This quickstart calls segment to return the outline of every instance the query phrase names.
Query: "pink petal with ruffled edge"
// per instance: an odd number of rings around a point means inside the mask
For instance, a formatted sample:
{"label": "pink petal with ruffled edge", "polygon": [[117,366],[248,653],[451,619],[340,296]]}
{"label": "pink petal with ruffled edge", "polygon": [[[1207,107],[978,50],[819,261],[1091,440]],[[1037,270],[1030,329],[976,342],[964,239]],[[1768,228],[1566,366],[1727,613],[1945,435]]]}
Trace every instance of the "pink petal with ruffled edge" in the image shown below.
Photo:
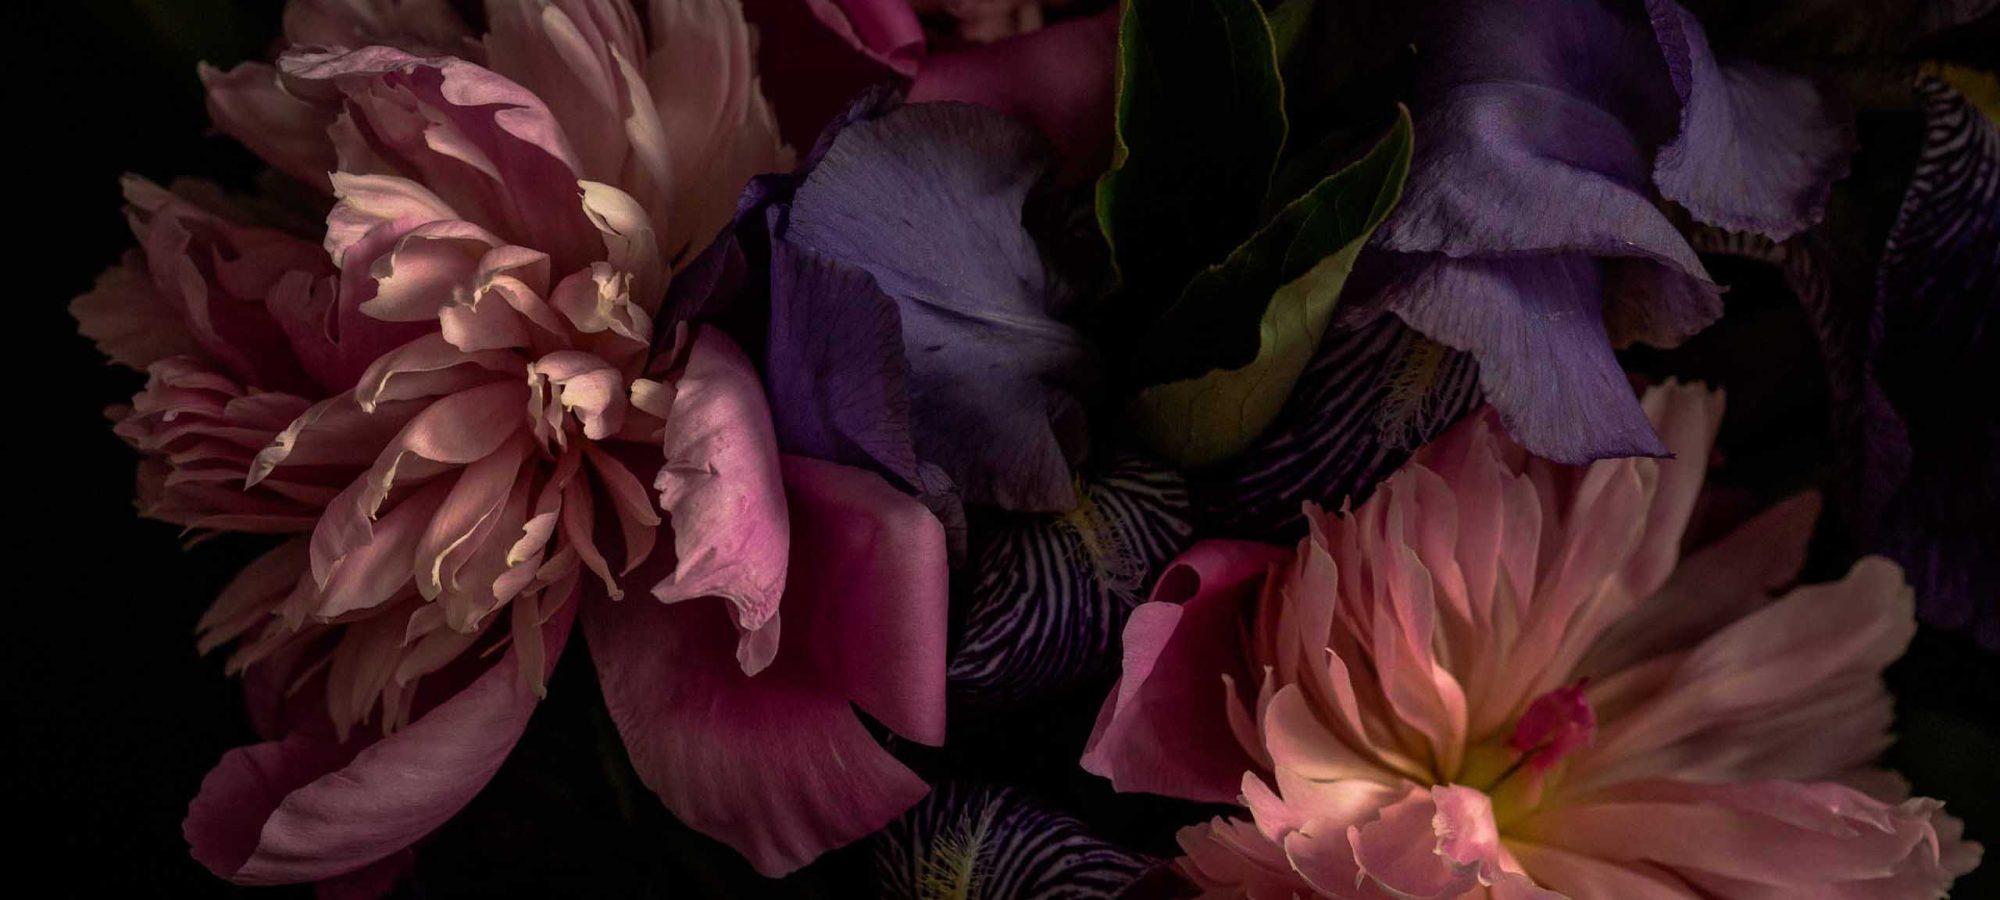
{"label": "pink petal with ruffled edge", "polygon": [[724,333],[704,326],[695,332],[685,369],[675,383],[665,431],[664,462],[655,484],[674,536],[675,571],[652,587],[653,596],[668,603],[699,597],[721,597],[731,602],[737,626],[747,636],[774,618],[787,582],[787,557],[792,551],[774,433],[762,388],[752,363]]}

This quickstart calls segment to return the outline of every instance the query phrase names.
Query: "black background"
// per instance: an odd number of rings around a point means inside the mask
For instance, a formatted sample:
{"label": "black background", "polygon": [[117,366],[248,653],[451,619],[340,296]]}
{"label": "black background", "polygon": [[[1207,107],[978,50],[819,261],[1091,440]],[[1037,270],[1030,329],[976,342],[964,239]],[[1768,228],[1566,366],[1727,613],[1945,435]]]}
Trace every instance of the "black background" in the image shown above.
{"label": "black background", "polygon": [[[132,170],[162,182],[193,175],[242,186],[255,163],[240,147],[209,135],[193,64],[260,57],[277,31],[278,4],[221,0],[86,1],[8,4],[6,157],[10,340],[8,518],[28,542],[9,547],[4,619],[6,722],[4,793],[17,869],[51,879],[46,894],[123,889],[180,898],[235,893],[188,858],[179,823],[203,776],[226,749],[253,740],[221,663],[193,652],[192,624],[230,575],[261,546],[255,539],[221,537],[185,551],[174,528],[132,515],[132,454],[112,434],[100,411],[138,388],[139,377],[107,366],[76,330],[65,306],[131,243],[119,211],[118,174]],[[552,682],[553,698],[493,787],[427,847],[413,894],[424,896],[851,896],[838,886],[865,882],[865,850],[841,851],[779,886],[759,883],[730,854],[681,828],[631,785],[623,759],[605,755],[596,693],[574,652]],[[1899,694],[1900,745],[1890,760],[1924,793],[1943,797],[1989,846],[2000,843],[2000,665],[1955,636],[1925,632],[1890,677]],[[1147,798],[1117,798],[1072,765],[1096,701],[1088,696],[1027,719],[955,725],[952,752],[914,761],[924,770],[944,764],[1027,785],[1075,810],[1110,837],[1157,852],[1169,850],[1170,822],[1190,810]],[[1731,383],[1748,364],[1774,365],[1769,341],[1730,337],[1798,326],[1737,290],[1727,327],[1667,365]],[[1733,414],[1730,434],[1754,463],[1760,422],[1811,421],[1819,412],[1803,400],[1762,417]],[[2000,897],[2000,863],[1959,884],[1958,897]],[[609,780],[579,775],[579,767],[611,772]]]}

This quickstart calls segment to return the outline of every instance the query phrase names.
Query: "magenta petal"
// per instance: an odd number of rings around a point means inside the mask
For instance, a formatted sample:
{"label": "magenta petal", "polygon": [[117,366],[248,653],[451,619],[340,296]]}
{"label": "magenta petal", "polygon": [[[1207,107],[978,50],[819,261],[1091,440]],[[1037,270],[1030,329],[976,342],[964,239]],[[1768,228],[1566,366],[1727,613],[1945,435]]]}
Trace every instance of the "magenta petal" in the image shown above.
{"label": "magenta petal", "polygon": [[1065,182],[1080,182],[1101,171],[1108,160],[1111,135],[1114,63],[1117,28],[1115,8],[1087,18],[1071,20],[991,43],[975,45],[928,59],[910,90],[910,102],[953,100],[983,104],[1034,124],[1057,148],[1060,175]]}
{"label": "magenta petal", "polygon": [[1257,684],[1241,655],[1240,631],[1270,568],[1287,557],[1283,548],[1241,541],[1206,541],[1188,550],[1161,575],[1151,600],[1134,611],[1124,631],[1124,668],[1120,681],[1106,701],[1080,763],[1088,771],[1109,778],[1116,790],[1149,792],[1210,802],[1235,802],[1244,773],[1258,767],[1234,738],[1225,712],[1230,699],[1224,675],[1240,686]]}
{"label": "magenta petal", "polygon": [[708,601],[664,605],[637,598],[593,604],[583,621],[607,705],[641,778],[683,822],[736,848],[762,873],[776,877],[880,828],[924,796],[928,786],[876,743],[850,707],[851,700],[906,737],[937,744],[943,737],[946,588],[942,529],[923,507],[869,472],[789,457],[785,465],[795,532],[784,634],[812,636],[784,643],[772,664],[755,676],[745,675],[731,651],[733,630],[720,605]]}
{"label": "magenta petal", "polygon": [[[399,731],[380,739],[344,761],[348,750],[310,732],[230,751],[205,779],[182,827],[194,857],[220,876],[241,884],[272,884],[316,881],[359,870],[410,846],[462,809],[490,780],[523,731],[537,701],[520,679],[512,649],[462,690]],[[545,626],[544,642],[560,648],[568,632],[575,605],[567,604]]]}
{"label": "magenta petal", "polygon": [[786,626],[794,635],[808,635],[813,667],[828,688],[840,690],[871,716],[906,738],[930,745],[942,745],[945,735],[945,655],[949,605],[947,552],[943,527],[924,505],[871,472],[803,457],[785,456],[782,465],[795,535],[792,565],[800,579],[786,595]]}

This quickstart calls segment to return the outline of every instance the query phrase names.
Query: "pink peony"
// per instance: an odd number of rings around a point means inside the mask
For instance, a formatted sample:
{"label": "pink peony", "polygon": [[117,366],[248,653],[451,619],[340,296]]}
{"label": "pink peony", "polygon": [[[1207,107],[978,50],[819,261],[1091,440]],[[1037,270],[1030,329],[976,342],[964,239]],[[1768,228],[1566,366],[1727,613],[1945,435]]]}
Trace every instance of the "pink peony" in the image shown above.
{"label": "pink peony", "polygon": [[1346,515],[1309,511],[1312,534],[1296,550],[1212,540],[1186,553],[1127,624],[1123,678],[1104,706],[1083,763],[1119,788],[1243,805],[1248,814],[1183,829],[1181,870],[1210,897],[1459,898],[1938,897],[1979,859],[1980,847],[1960,840],[1960,824],[1871,762],[1888,746],[1891,703],[1879,676],[1913,636],[1911,594],[1893,563],[1866,557],[1839,582],[1792,588],[1818,508],[1810,495],[1784,502],[1682,561],[1681,545],[1722,408],[1719,394],[1674,384],[1649,391],[1643,404],[1677,458],[1611,460],[1571,469],[1526,456],[1486,414],[1455,427]]}
{"label": "pink peony", "polygon": [[943,530],[922,505],[869,472],[777,453],[761,386],[749,360],[725,334],[664,306],[672,272],[730,220],[743,181],[789,162],[756,83],[748,28],[730,0],[657,1],[646,29],[624,2],[490,2],[490,32],[475,42],[443,3],[315,0],[293,4],[287,28],[384,44],[293,49],[276,64],[208,74],[217,123],[285,170],[331,191],[331,209],[311,236],[203,190],[128,182],[129,215],[140,246],[72,306],[82,328],[116,362],[147,372],[147,386],[117,418],[117,432],[141,451],[141,510],[189,528],[287,535],[228,587],[199,625],[204,650],[231,643],[264,742],[230,752],[204,782],[184,826],[195,857],[223,877],[249,884],[342,879],[379,887],[413,844],[465,805],[491,777],[521,733],[574,623],[585,635],[613,718],[641,777],[683,821],[736,847],[761,871],[777,876],[880,827],[923,796],[928,787],[873,741],[851,705],[915,742],[943,740],[946,580]]}

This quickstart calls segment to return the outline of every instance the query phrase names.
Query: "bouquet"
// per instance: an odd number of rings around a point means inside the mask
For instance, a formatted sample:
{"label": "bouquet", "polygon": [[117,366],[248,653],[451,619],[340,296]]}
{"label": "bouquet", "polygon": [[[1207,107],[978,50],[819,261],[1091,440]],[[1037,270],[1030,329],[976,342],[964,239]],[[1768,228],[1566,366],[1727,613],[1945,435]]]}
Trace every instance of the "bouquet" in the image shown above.
{"label": "bouquet", "polygon": [[[222,755],[188,799],[183,834],[193,861],[236,885],[312,884],[323,895],[1431,898],[1928,898],[1992,888],[1975,869],[2000,820],[1978,785],[1890,769],[1892,729],[1953,659],[1988,678],[2000,665],[2000,419],[1990,401],[2000,289],[2000,107],[1990,2],[1732,4],[1684,0],[288,0],[268,54],[198,69],[213,130],[254,154],[261,174],[235,182],[124,180],[131,246],[69,309],[102,356],[143,378],[111,427],[138,454],[137,510],[189,539],[239,532],[257,551],[199,617],[194,647],[237,679],[256,740]],[[1891,761],[1970,750],[1935,732],[1907,737]]]}

